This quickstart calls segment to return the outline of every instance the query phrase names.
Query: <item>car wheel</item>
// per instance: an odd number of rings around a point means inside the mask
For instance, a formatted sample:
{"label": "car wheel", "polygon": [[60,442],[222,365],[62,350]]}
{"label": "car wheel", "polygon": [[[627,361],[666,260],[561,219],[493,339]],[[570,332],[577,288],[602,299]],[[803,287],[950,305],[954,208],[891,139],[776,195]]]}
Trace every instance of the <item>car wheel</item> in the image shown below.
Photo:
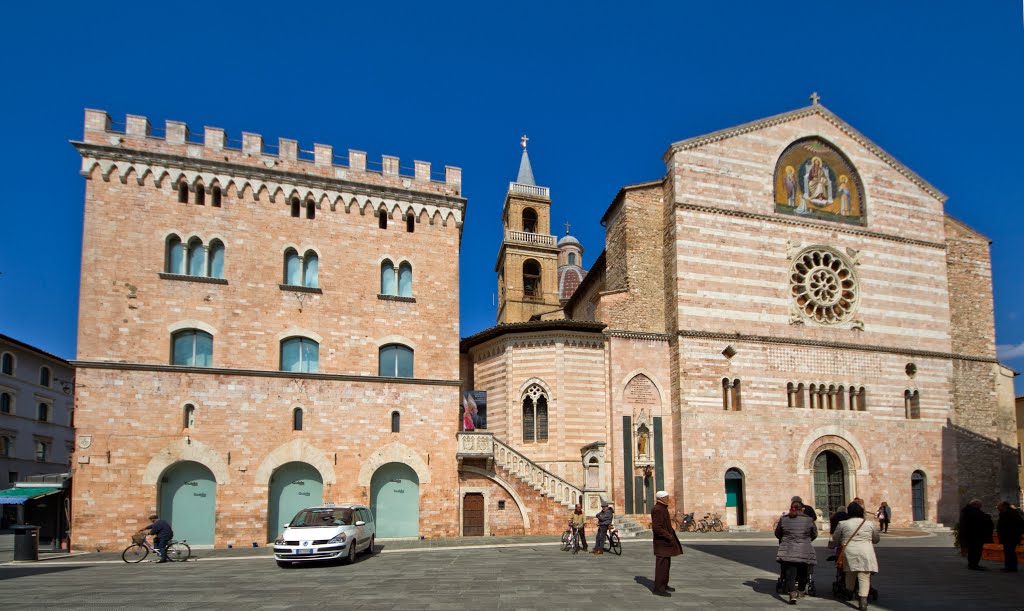
{"label": "car wheel", "polygon": [[375,540],[375,536],[371,536],[370,542],[368,546],[365,551],[368,556],[372,556],[374,552]]}
{"label": "car wheel", "polygon": [[357,554],[356,547],[354,539],[352,543],[349,547],[349,550],[347,558],[346,563],[351,565],[355,563],[357,558]]}

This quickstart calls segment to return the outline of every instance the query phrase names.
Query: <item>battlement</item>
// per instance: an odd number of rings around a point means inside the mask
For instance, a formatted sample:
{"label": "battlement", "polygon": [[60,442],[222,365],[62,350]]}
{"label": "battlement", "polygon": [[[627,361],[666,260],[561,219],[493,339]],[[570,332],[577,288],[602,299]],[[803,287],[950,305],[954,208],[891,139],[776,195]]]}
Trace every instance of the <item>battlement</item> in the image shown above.
{"label": "battlement", "polygon": [[86,109],[83,141],[91,144],[177,155],[188,158],[250,165],[265,170],[269,168],[318,176],[343,179],[461,197],[462,169],[446,165],[443,174],[435,175],[430,162],[415,160],[412,168],[401,167],[399,157],[384,155],[380,162],[368,161],[366,152],[349,149],[347,156],[336,155],[331,145],[314,144],[312,150],[303,150],[296,140],[280,138],[276,146],[265,143],[261,134],[243,132],[240,140],[229,139],[222,128],[204,127],[201,139],[194,136],[185,123],[167,120],[162,130],[155,128],[145,116],[127,115],[123,124],[114,123],[106,111]]}

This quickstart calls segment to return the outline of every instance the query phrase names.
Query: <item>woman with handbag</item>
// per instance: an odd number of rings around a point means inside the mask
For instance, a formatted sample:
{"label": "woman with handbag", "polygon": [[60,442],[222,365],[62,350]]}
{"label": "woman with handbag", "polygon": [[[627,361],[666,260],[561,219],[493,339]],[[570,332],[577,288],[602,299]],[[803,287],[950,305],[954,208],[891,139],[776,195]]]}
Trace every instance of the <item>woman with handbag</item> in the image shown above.
{"label": "woman with handbag", "polygon": [[861,611],[867,610],[871,574],[878,572],[878,565],[874,547],[880,540],[880,535],[877,527],[866,519],[863,506],[852,502],[847,508],[848,518],[840,523],[831,538],[838,547],[836,565],[845,572],[846,589],[852,592],[856,583],[859,604],[857,608]]}
{"label": "woman with handbag", "polygon": [[777,553],[777,561],[781,564],[785,578],[785,590],[789,596],[788,604],[796,604],[798,598],[803,598],[808,576],[808,567],[816,564],[816,553],[811,543],[817,536],[817,528],[814,520],[804,513],[802,502],[793,501],[789,512],[782,515],[775,529],[775,535],[780,543]]}

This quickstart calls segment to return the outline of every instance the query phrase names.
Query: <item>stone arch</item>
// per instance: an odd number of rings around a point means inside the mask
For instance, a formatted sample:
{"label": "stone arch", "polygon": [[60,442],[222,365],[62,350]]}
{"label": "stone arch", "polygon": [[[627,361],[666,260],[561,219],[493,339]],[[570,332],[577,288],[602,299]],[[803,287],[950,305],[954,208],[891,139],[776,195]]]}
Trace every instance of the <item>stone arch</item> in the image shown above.
{"label": "stone arch", "polygon": [[804,439],[797,454],[795,472],[802,473],[813,468],[814,457],[821,451],[830,448],[822,447],[830,443],[841,449],[845,455],[840,458],[851,461],[847,464],[859,474],[869,474],[867,455],[861,442],[847,428],[836,425],[828,425],[816,429],[809,433]]}
{"label": "stone arch", "polygon": [[524,532],[528,532],[530,528],[530,512],[521,496],[516,491],[513,486],[494,473],[476,467],[468,466],[463,466],[461,471],[476,474],[486,477],[500,486],[506,491],[515,502],[523,520]]}
{"label": "stone arch", "polygon": [[187,329],[196,329],[201,330],[215,337],[218,333],[217,329],[211,325],[202,321],[194,319],[187,319],[185,320],[178,321],[167,326],[168,332],[172,334],[177,331]]}
{"label": "stone arch", "polygon": [[654,374],[645,368],[639,368],[633,370],[621,378],[621,382],[616,388],[616,400],[621,403],[626,386],[638,375],[644,375],[653,383],[659,394],[659,398],[663,406],[666,401],[667,394],[662,384],[658,382]]}
{"label": "stone arch", "polygon": [[549,398],[554,399],[555,394],[549,385],[541,379],[537,377],[531,377],[520,385],[517,394],[518,400],[521,400],[523,395],[531,385],[536,384],[542,388]]}
{"label": "stone arch", "polygon": [[185,439],[177,440],[164,447],[149,461],[143,473],[142,484],[157,485],[162,474],[175,463],[183,461],[190,461],[198,463],[206,467],[213,473],[218,485],[225,485],[230,483],[230,472],[227,464],[220,454],[201,442],[186,437]]}
{"label": "stone arch", "polygon": [[254,473],[255,485],[264,485],[269,481],[271,476],[276,469],[288,463],[295,462],[307,463],[315,468],[320,473],[324,484],[332,484],[336,483],[334,467],[327,456],[303,439],[295,439],[278,447],[266,456]]}
{"label": "stone arch", "polygon": [[430,483],[430,470],[426,463],[414,450],[399,442],[393,442],[379,448],[365,459],[360,468],[357,483],[362,486],[370,487],[373,473],[383,465],[394,462],[406,464],[415,471],[421,484]]}

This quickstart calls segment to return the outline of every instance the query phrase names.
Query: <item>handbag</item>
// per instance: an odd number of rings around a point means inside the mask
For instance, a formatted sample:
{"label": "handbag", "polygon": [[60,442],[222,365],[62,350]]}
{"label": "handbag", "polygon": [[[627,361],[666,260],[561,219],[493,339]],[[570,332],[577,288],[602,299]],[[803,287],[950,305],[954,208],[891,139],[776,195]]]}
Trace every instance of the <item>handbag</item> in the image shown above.
{"label": "handbag", "polygon": [[866,519],[864,519],[851,536],[841,547],[836,557],[836,568],[841,571],[845,569],[845,550],[847,546],[857,534],[866,521]]}

